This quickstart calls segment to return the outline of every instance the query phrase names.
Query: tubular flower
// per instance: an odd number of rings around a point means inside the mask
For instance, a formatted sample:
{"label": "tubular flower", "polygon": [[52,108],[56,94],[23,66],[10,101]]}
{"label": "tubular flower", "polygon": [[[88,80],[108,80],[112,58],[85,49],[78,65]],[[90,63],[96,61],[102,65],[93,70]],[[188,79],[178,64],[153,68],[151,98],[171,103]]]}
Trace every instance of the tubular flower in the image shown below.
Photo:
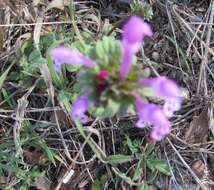
{"label": "tubular flower", "polygon": [[136,101],[136,106],[137,112],[139,119],[137,123],[136,122],[136,126],[141,128],[146,126],[147,125],[152,125],[154,126],[152,134],[152,138],[157,141],[161,140],[162,139],[170,132],[171,127],[170,123],[167,118],[165,114],[162,109],[161,109],[157,106],[155,104],[151,104],[143,102],[144,101],[138,98]]}
{"label": "tubular flower", "polygon": [[75,50],[62,46],[55,48],[51,50],[51,55],[54,60],[55,67],[54,67],[57,72],[61,70],[61,66],[64,62],[65,63],[76,65],[83,65],[90,68],[93,68],[97,65],[92,60],[86,57],[81,53],[79,51]]}
{"label": "tubular flower", "polygon": [[84,124],[88,122],[88,117],[85,113],[88,109],[89,105],[89,101],[87,96],[85,95],[83,95],[79,97],[80,98],[76,100],[73,104],[71,115],[72,119],[75,121],[79,121]]}
{"label": "tubular flower", "polygon": [[152,31],[150,25],[144,22],[142,19],[135,16],[134,16],[126,23],[123,29],[124,33],[123,34],[122,45],[123,51],[122,64],[120,70],[120,75],[122,79],[125,79],[127,76],[131,68],[132,60],[133,56],[139,51],[141,43],[146,36],[152,36]]}
{"label": "tubular flower", "polygon": [[138,47],[136,48],[132,48],[136,50],[134,51],[137,52],[140,46],[141,42],[144,38],[144,37],[149,36],[149,37],[153,35],[150,25],[143,21],[141,18],[135,16],[131,18],[130,18],[128,22],[124,25],[123,30],[124,31],[123,36],[123,41],[124,41],[128,42],[126,43],[133,47]]}
{"label": "tubular flower", "polygon": [[161,127],[154,127],[151,133],[151,138],[155,140],[156,141],[161,141],[164,137],[170,133],[171,126],[166,124],[167,125],[165,125]]}
{"label": "tubular flower", "polygon": [[171,80],[164,76],[163,76],[155,78],[140,80],[141,85],[145,87],[145,86],[150,87],[152,88],[157,96],[159,96],[165,100],[165,105],[164,103],[163,109],[166,115],[166,116],[170,117],[173,116],[174,111],[176,111],[180,109],[182,101],[180,95],[180,91],[178,85],[172,80]]}

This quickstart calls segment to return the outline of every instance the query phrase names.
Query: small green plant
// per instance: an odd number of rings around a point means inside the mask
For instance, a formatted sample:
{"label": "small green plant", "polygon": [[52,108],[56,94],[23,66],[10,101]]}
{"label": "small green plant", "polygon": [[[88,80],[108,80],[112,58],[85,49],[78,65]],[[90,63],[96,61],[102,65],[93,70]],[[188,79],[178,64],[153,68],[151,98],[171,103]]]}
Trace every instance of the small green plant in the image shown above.
{"label": "small green plant", "polygon": [[145,19],[145,20],[149,20],[148,21],[152,19],[153,13],[152,6],[151,8],[150,4],[147,3],[143,0],[133,0],[133,1],[130,6],[131,8],[131,12],[133,15],[137,15]]}
{"label": "small green plant", "polygon": [[[108,160],[111,165],[115,167],[114,168],[113,170],[117,176],[118,176],[127,183],[131,186],[137,186],[139,189],[144,190],[149,190],[150,185],[152,185],[154,180],[157,176],[158,172],[168,176],[171,176],[171,172],[170,168],[168,164],[165,160],[161,160],[156,157],[155,152],[155,143],[149,138],[142,144],[141,145],[140,141],[132,138],[127,134],[126,133],[125,138],[125,139],[123,143],[123,151],[126,150],[125,152],[130,153],[131,151],[131,154],[127,155],[122,154],[112,155],[108,157]],[[131,163],[131,169],[126,172],[123,172],[118,169],[122,164],[126,164],[127,167],[128,163]],[[143,153],[142,151],[143,148]]]}
{"label": "small green plant", "polygon": [[[27,190],[33,186],[36,178],[45,175],[43,168],[38,165],[31,163],[26,159],[24,154],[20,157],[16,157],[14,154],[15,149],[14,148],[14,143],[12,140],[8,140],[1,144],[0,145],[0,176],[8,176],[15,177],[18,182],[13,185],[8,186],[11,188],[14,187],[15,189],[22,190]],[[27,120],[22,123],[22,131],[20,135],[20,145],[23,151],[24,152],[30,148],[34,148],[34,149],[42,152],[52,164],[56,166],[56,161],[61,159],[45,142],[39,135],[35,133],[34,128]],[[7,189],[8,187],[5,181],[0,182],[0,188]]]}

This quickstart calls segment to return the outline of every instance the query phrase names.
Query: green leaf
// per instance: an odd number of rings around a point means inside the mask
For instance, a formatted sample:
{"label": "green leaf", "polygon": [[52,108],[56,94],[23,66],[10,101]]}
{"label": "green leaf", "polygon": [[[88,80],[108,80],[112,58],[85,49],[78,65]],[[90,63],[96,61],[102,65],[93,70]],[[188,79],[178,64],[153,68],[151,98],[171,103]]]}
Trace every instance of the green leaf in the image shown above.
{"label": "green leaf", "polygon": [[144,162],[142,161],[138,166],[135,171],[134,175],[133,180],[138,180],[141,176],[142,171],[144,171]]}
{"label": "green leaf", "polygon": [[2,93],[4,98],[3,98],[6,102],[7,100],[8,106],[9,104],[10,109],[15,109],[16,108],[16,104],[14,99],[13,98],[14,96],[10,94],[3,88],[2,89]]}
{"label": "green leaf", "polygon": [[90,110],[94,116],[95,116],[102,119],[103,118],[109,118],[113,117],[117,112],[118,114],[118,112],[120,108],[120,103],[115,101],[111,99],[108,99],[108,105],[105,107],[97,107],[93,108]]}
{"label": "green leaf", "polygon": [[57,155],[54,151],[49,148],[45,142],[41,137],[37,136],[32,143],[33,144],[36,146],[34,147],[38,146],[43,149],[43,150],[46,154],[47,156],[54,165],[55,166],[56,166],[55,157],[56,159]]}
{"label": "green leaf", "polygon": [[96,179],[92,185],[91,190],[98,190],[102,189],[102,185],[99,180],[100,179]]}
{"label": "green leaf", "polygon": [[52,150],[47,146],[46,145],[45,149],[44,149],[47,155],[50,160],[54,165],[55,166],[56,166],[55,157],[56,152],[55,154],[53,150]]}
{"label": "green leaf", "polygon": [[39,46],[42,51],[44,51],[44,54],[46,50],[56,41],[54,33],[50,33],[42,36],[41,35],[40,42]]}
{"label": "green leaf", "polygon": [[146,20],[151,20],[153,16],[153,11],[151,5],[145,2],[146,1],[138,0],[134,0],[130,5],[131,9],[131,13],[134,15],[136,15],[142,17]]}
{"label": "green leaf", "polygon": [[107,159],[110,164],[120,164],[132,161],[133,157],[131,156],[119,154],[115,155],[112,155],[108,156],[108,158]]}
{"label": "green leaf", "polygon": [[147,161],[146,161],[149,168],[153,171],[157,170],[162,173],[168,176],[171,176],[171,171],[169,166],[166,162],[165,160],[159,160],[151,159],[147,159]]}
{"label": "green leaf", "polygon": [[150,156],[152,152],[153,152],[155,147],[154,144],[148,144],[146,147],[145,153],[146,157]]}
{"label": "green leaf", "polygon": [[141,186],[140,186],[139,190],[150,190],[150,187],[145,183]]}
{"label": "green leaf", "polygon": [[37,67],[41,66],[41,65],[46,63],[46,59],[42,57],[40,50],[36,49],[34,50],[33,50],[29,56],[28,62],[29,61],[32,67]]}
{"label": "green leaf", "polygon": [[91,190],[101,190],[105,183],[108,179],[108,177],[105,173],[104,176],[103,174],[101,178],[99,181],[98,177],[92,185]]}
{"label": "green leaf", "polygon": [[78,73],[77,77],[77,81],[74,86],[73,90],[78,93],[81,93],[83,90],[83,88],[85,92],[86,89],[91,89],[93,86],[93,82],[94,74],[90,72],[80,72],[82,73]]}
{"label": "green leaf", "polygon": [[133,153],[137,152],[140,146],[140,142],[135,140],[132,140],[128,135],[124,136],[126,137],[126,142],[128,146],[128,147],[131,151]]}
{"label": "green leaf", "polygon": [[112,169],[115,173],[117,175],[127,183],[132,186],[135,185],[137,185],[133,180],[124,173],[120,172],[117,168],[113,168],[112,166]]}
{"label": "green leaf", "polygon": [[70,103],[68,98],[67,98],[66,94],[63,90],[61,91],[60,91],[58,95],[60,100],[62,101],[67,111],[70,112],[71,110],[71,103]]}
{"label": "green leaf", "polygon": [[115,40],[115,38],[111,37],[106,37],[105,35],[101,41],[97,42],[97,43],[95,47],[91,52],[93,53],[93,58],[98,60],[102,67],[104,67],[108,66],[108,70],[117,69],[114,67],[118,67],[118,62],[120,62],[121,56],[121,45],[119,41]]}
{"label": "green leaf", "polygon": [[138,88],[138,93],[143,97],[155,97],[155,93],[153,89],[149,87],[143,87],[139,89]]}
{"label": "green leaf", "polygon": [[67,71],[72,72],[78,72],[82,66],[81,65],[77,65],[67,64],[65,65],[67,70]]}

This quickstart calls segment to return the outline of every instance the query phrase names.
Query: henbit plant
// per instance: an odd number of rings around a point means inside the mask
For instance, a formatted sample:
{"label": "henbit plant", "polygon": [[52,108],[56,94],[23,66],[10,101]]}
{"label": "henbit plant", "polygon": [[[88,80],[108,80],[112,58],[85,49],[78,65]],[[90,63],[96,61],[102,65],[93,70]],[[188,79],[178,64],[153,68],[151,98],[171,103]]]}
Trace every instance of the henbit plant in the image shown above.
{"label": "henbit plant", "polygon": [[[174,81],[169,79],[165,76],[162,76],[154,78],[148,78],[148,72],[139,68],[139,65],[136,64],[136,59],[135,54],[140,50],[141,44],[145,37],[151,37],[152,33],[151,26],[138,17],[134,16],[127,21],[123,28],[122,42],[116,40],[111,38],[105,38],[94,47],[89,50],[87,57],[78,51],[64,46],[57,47],[51,50],[50,54],[54,61],[54,68],[56,72],[60,72],[63,63],[74,65],[83,65],[77,74],[77,79],[76,88],[79,92],[80,96],[73,104],[71,114],[72,119],[80,122],[84,124],[89,121],[87,111],[93,116],[103,118],[111,117],[117,114],[123,114],[130,111],[133,112],[133,107],[135,107],[134,111],[138,116],[137,127],[142,128],[148,125],[153,125],[151,136],[155,141],[161,141],[166,135],[170,133],[171,124],[168,118],[173,116],[174,112],[180,109],[182,100],[179,87]],[[165,100],[163,107],[149,102],[149,97],[157,97]],[[118,66],[120,62],[122,66]]]}

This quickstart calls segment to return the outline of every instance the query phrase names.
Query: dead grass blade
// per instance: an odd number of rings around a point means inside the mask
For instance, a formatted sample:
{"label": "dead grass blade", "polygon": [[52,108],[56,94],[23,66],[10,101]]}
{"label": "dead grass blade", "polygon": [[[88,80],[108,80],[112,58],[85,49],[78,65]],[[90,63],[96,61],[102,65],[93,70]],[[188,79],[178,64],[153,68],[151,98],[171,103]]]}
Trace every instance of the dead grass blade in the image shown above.
{"label": "dead grass blade", "polygon": [[4,38],[4,32],[3,27],[0,27],[0,52],[3,48]]}
{"label": "dead grass blade", "polygon": [[41,14],[37,19],[37,24],[35,26],[33,35],[33,39],[36,46],[38,49],[40,38],[42,28],[43,14],[42,12]]}
{"label": "dead grass blade", "polygon": [[[204,47],[205,49],[204,55],[201,63],[199,77],[197,91],[198,96],[200,92],[201,87],[203,90],[204,88],[204,95],[207,96],[207,90],[206,73],[205,65],[207,65],[208,61],[208,48],[210,44],[212,29],[212,25],[208,25],[208,27],[206,39],[206,46]],[[210,16],[209,23],[213,23],[214,15],[214,3],[212,2],[210,13]]]}
{"label": "dead grass blade", "polygon": [[55,8],[63,10],[66,5],[67,7],[70,3],[70,1],[68,0],[52,0],[48,5],[46,9],[46,11],[51,10],[49,9]]}
{"label": "dead grass blade", "polygon": [[208,115],[209,129],[211,130],[213,137],[214,135],[214,98],[208,105]]}
{"label": "dead grass blade", "polygon": [[186,168],[187,169],[188,169],[190,173],[191,173],[193,177],[200,186],[202,190],[207,190],[207,188],[201,181],[191,168],[186,162],[181,155],[177,150],[170,140],[167,138],[168,141],[170,145],[173,149],[179,158]]}
{"label": "dead grass blade", "polygon": [[21,157],[23,156],[22,154],[23,152],[20,143],[20,132],[22,124],[23,118],[24,120],[25,111],[28,105],[28,97],[32,92],[36,86],[39,80],[39,78],[34,84],[27,92],[23,97],[18,100],[18,104],[17,109],[16,109],[14,118],[15,122],[13,125],[13,137],[16,149],[15,157],[16,155],[16,157],[21,156]]}
{"label": "dead grass blade", "polygon": [[176,6],[172,6],[172,9],[175,15],[181,23],[182,24],[185,26],[192,35],[195,35],[195,37],[203,46],[207,48],[209,53],[213,56],[214,56],[214,50],[213,52],[212,48],[208,47],[204,41],[197,35],[195,33],[193,30],[185,20],[180,16],[178,12],[180,12],[180,11]]}

